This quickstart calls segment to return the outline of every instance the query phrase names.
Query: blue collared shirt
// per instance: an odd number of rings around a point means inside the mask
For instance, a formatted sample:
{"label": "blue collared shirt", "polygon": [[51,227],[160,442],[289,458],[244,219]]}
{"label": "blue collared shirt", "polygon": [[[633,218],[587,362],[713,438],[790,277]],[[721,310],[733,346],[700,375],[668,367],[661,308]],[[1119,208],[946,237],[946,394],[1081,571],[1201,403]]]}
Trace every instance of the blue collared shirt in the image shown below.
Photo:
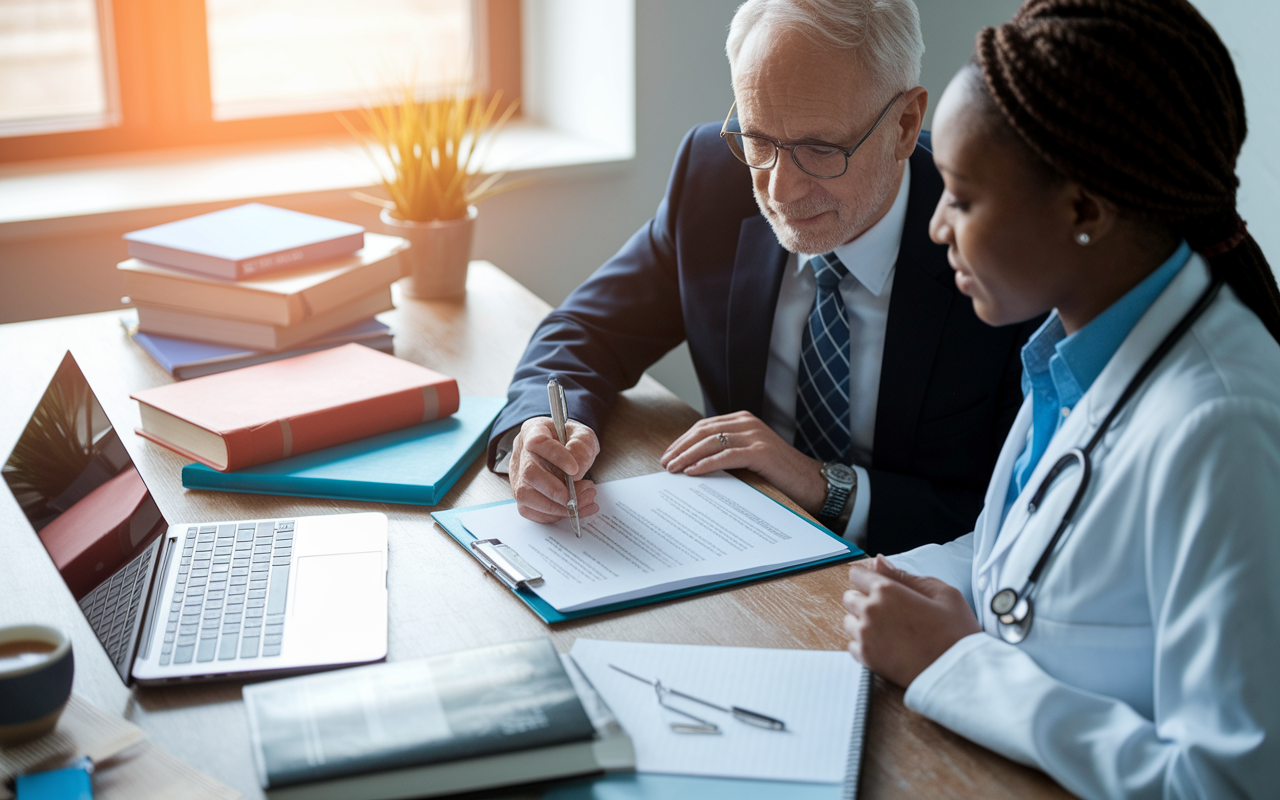
{"label": "blue collared shirt", "polygon": [[1032,424],[1028,442],[1015,463],[1004,506],[1004,516],[1032,475],[1054,434],[1115,353],[1136,324],[1189,260],[1192,251],[1184,240],[1169,259],[1116,302],[1078,331],[1068,337],[1056,310],[1031,337],[1021,351],[1023,367],[1022,384],[1024,396],[1032,396]]}

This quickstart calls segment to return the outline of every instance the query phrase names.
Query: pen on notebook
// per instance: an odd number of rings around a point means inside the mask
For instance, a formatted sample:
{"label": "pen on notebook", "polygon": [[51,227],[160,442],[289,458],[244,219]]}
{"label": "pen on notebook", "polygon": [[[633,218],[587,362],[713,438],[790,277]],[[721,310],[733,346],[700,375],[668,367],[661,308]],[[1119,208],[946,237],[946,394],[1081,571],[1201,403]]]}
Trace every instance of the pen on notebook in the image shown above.
{"label": "pen on notebook", "polygon": [[[663,687],[664,692],[730,714],[735,718],[745,723],[772,730],[786,730],[785,723],[781,720],[736,706],[724,707],[668,687]],[[652,681],[635,674],[613,664],[608,664],[611,668],[627,676],[652,686],[660,685],[660,681]]]}
{"label": "pen on notebook", "polygon": [[[558,438],[561,444],[567,444],[568,439],[567,428],[568,415],[567,402],[564,390],[554,375],[549,378],[547,386],[550,407]],[[566,473],[564,479],[568,491],[569,499],[567,504],[573,528],[577,537],[581,538],[581,531],[577,498],[572,475]]]}

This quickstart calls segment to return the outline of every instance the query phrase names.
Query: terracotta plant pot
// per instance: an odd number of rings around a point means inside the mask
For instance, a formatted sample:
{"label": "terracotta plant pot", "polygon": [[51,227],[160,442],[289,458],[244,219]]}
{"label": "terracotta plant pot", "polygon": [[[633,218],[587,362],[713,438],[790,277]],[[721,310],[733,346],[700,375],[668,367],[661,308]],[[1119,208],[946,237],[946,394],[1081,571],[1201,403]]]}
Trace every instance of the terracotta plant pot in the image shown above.
{"label": "terracotta plant pot", "polygon": [[465,296],[467,269],[470,258],[477,210],[475,206],[469,206],[467,218],[421,222],[402,220],[394,217],[389,209],[381,210],[380,218],[389,233],[407,239],[412,245],[401,257],[406,262],[404,290],[408,296],[419,299],[440,299],[457,298]]}

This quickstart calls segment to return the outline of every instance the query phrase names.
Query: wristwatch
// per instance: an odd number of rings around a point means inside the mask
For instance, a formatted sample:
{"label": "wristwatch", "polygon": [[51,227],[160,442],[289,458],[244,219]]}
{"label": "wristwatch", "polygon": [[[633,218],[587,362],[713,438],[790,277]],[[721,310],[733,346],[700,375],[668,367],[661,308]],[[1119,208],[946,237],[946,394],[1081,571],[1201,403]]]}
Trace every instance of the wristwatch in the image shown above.
{"label": "wristwatch", "polygon": [[837,534],[843,535],[843,530],[847,526],[854,503],[850,501],[856,493],[857,485],[857,474],[850,466],[837,462],[828,462],[821,468],[820,473],[827,482],[827,490],[824,504],[817,516],[819,522]]}

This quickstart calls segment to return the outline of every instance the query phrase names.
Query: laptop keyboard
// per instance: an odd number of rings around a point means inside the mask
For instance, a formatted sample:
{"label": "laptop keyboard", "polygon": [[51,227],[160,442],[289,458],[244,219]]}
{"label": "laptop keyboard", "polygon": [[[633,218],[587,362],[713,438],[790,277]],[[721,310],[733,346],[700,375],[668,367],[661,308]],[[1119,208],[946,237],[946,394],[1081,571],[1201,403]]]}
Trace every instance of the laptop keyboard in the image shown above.
{"label": "laptop keyboard", "polygon": [[157,548],[148,547],[124,568],[117,571],[111,579],[102,583],[79,602],[95,633],[104,646],[113,664],[118,667],[128,658],[131,639],[140,604],[151,574],[151,559]]}
{"label": "laptop keyboard", "polygon": [[176,586],[168,614],[159,665],[220,661],[277,656],[281,653],[285,607],[294,533],[294,521],[262,521],[188,527],[184,537]]}

